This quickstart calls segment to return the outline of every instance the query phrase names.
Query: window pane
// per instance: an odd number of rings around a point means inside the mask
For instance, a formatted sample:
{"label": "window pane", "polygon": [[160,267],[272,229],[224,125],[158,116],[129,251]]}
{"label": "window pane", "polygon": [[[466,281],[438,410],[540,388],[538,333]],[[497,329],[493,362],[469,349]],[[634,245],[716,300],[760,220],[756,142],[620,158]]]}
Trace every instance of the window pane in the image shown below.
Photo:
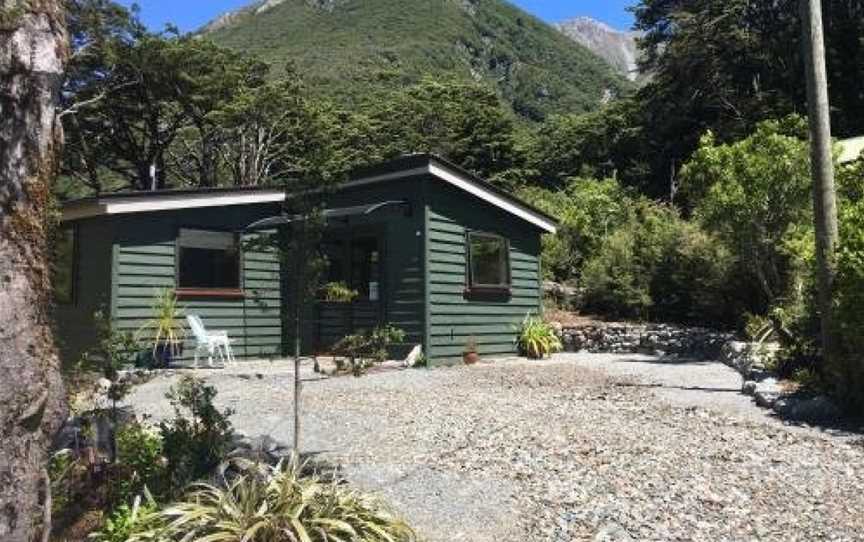
{"label": "window pane", "polygon": [[345,245],[343,241],[337,240],[325,240],[321,246],[321,252],[327,263],[327,282],[347,282],[345,259]]}
{"label": "window pane", "polygon": [[507,286],[509,282],[507,268],[508,258],[506,241],[500,237],[484,234],[469,234],[471,286]]}
{"label": "window pane", "polygon": [[52,273],[53,271],[52,285],[56,302],[62,304],[71,304],[74,299],[75,267],[75,230],[71,226],[59,230],[54,248]]}
{"label": "window pane", "polygon": [[378,297],[379,279],[379,257],[378,242],[376,238],[358,238],[352,241],[352,255],[351,288],[358,291],[360,299],[375,301]]}
{"label": "window pane", "polygon": [[178,288],[226,289],[240,289],[240,254],[236,236],[232,233],[195,230],[182,230],[178,241],[179,247]]}

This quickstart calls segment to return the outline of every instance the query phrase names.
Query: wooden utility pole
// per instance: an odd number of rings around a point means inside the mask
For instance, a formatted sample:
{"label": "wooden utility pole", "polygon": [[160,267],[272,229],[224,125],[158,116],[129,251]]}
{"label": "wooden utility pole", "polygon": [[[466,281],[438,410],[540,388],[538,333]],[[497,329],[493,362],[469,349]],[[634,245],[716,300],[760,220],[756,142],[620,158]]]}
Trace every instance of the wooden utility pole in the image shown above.
{"label": "wooden utility pole", "polygon": [[50,228],[50,196],[62,145],[62,137],[57,116],[57,106],[68,50],[64,2],[57,0],[0,0],[0,481],[0,540],[7,542],[28,542],[48,538],[50,507],[46,470],[47,453],[52,437],[65,418],[63,388],[49,314],[51,291],[47,253]]}
{"label": "wooden utility pole", "polygon": [[800,12],[804,35],[804,53],[806,72],[811,151],[811,171],[813,183],[814,214],[816,238],[816,252],[823,353],[825,364],[831,372],[836,371],[832,311],[833,288],[836,271],[836,250],[838,239],[837,211],[831,136],[830,115],[821,0],[800,0]]}

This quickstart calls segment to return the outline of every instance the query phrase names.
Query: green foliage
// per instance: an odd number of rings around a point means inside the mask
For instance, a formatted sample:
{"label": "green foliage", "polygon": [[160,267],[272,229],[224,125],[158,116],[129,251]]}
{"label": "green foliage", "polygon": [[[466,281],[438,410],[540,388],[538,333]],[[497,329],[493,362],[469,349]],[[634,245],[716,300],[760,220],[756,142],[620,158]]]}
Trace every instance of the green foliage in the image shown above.
{"label": "green foliage", "polygon": [[521,325],[516,327],[517,337],[516,341],[520,352],[530,358],[535,359],[542,359],[556,352],[562,351],[563,346],[553,327],[539,318],[532,316],[529,312],[526,316]]}
{"label": "green foliage", "polygon": [[146,339],[152,347],[152,355],[155,360],[160,349],[169,352],[171,357],[179,356],[181,345],[186,336],[186,329],[183,323],[182,308],[179,304],[176,294],[172,288],[164,288],[155,294],[151,305],[153,317],[142,324],[136,332],[137,340]]}
{"label": "green foliage", "polygon": [[48,463],[48,473],[51,484],[52,506],[52,515],[57,517],[70,508],[71,500],[71,495],[70,486],[77,464],[73,450],[65,449],[52,454]]}
{"label": "green foliage", "polygon": [[219,411],[214,404],[216,389],[199,379],[185,375],[166,395],[174,410],[174,418],[159,424],[164,454],[167,460],[167,472],[171,491],[176,492],[192,481],[199,480],[209,475],[222,460],[232,439],[233,431],[229,418],[234,412],[229,409]]}
{"label": "green foliage", "polygon": [[556,235],[543,237],[543,268],[548,277],[561,282],[578,277],[586,259],[595,253],[608,235],[626,221],[633,201],[629,194],[615,180],[609,179],[600,181],[579,178],[573,179],[562,189],[555,190],[531,186],[522,188],[516,192],[518,196],[558,219],[562,226]]}
{"label": "green foliage", "polygon": [[806,234],[811,222],[809,155],[806,141],[789,134],[800,121],[793,117],[782,122],[770,121],[761,124],[751,136],[734,143],[717,145],[711,133],[704,137],[698,150],[682,171],[682,183],[695,205],[695,215],[708,231],[715,232],[735,254],[754,282],[759,285],[769,304],[776,304],[790,288],[792,263],[789,257],[788,244]]}
{"label": "green foliage", "polygon": [[337,480],[330,482],[315,476],[302,477],[298,468],[277,466],[256,468],[224,485],[197,484],[187,496],[159,513],[157,522],[144,528],[136,529],[129,538],[129,542],[149,540],[242,540],[250,542],[273,542],[286,541],[324,542],[339,540],[353,540],[367,542],[410,542],[417,539],[413,530],[377,499],[348,488]]}
{"label": "green foliage", "polygon": [[[77,362],[76,370],[82,370],[86,371],[95,370],[110,381],[119,383],[119,372],[123,367],[132,362],[139,348],[137,342],[131,333],[118,331],[114,326],[109,315],[100,309],[94,315],[94,319],[97,342],[96,347],[83,353],[81,359]],[[117,401],[124,395],[118,390]]]}
{"label": "green foliage", "polygon": [[166,489],[166,464],[163,457],[163,447],[161,435],[156,431],[137,423],[131,423],[121,427],[117,433],[117,453],[115,479],[112,498],[112,502],[129,503],[135,497],[144,493],[145,488],[157,495],[163,495]]}
{"label": "green foliage", "polygon": [[813,393],[820,393],[824,391],[825,387],[823,379],[819,372],[811,368],[802,368],[794,371],[792,378],[799,386],[802,391]]}
{"label": "green foliage", "polygon": [[827,368],[828,376],[840,400],[857,413],[864,413],[864,355],[864,315],[861,310],[864,305],[864,200],[846,203],[842,208],[840,226],[841,243],[837,258],[837,276],[835,286],[835,316],[838,350],[838,356],[834,366]]}
{"label": "green foliage", "polygon": [[728,299],[733,258],[717,240],[679,217],[675,209],[642,200],[635,203],[626,222],[607,237],[596,253],[585,264],[581,282],[585,289],[585,308],[610,316],[718,325],[731,323],[736,318]]}
{"label": "green foliage", "polygon": [[337,3],[330,9],[306,2],[293,1],[285,2],[259,15],[248,9],[231,24],[206,35],[220,44],[257,55],[265,61],[276,64],[292,57],[309,77],[310,89],[316,94],[331,97],[342,107],[352,109],[359,103],[386,100],[392,89],[416,84],[424,77],[468,83],[478,82],[503,98],[509,108],[525,119],[539,120],[551,113],[591,111],[599,105],[606,89],[619,94],[631,86],[605,63],[552,28],[508,3],[497,0],[468,5],[447,0],[368,0],[361,3]]}
{"label": "green foliage", "polygon": [[106,521],[103,527],[90,535],[88,539],[94,542],[127,542],[131,539],[160,541],[166,539],[151,537],[134,538],[140,535],[161,527],[162,519],[159,513],[157,504],[151,495],[145,489],[145,498],[143,504],[140,498],[136,498],[131,507],[127,503],[119,506]]}
{"label": "green foliage", "polygon": [[415,152],[427,152],[441,155],[484,177],[488,177],[505,168],[512,161],[512,140],[513,122],[494,92],[479,84],[423,78],[418,84],[396,90],[380,101],[372,101],[363,108],[377,126],[385,157]]}
{"label": "green foliage", "polygon": [[356,299],[359,294],[357,290],[349,288],[344,282],[328,282],[321,289],[322,297],[324,301],[332,303],[350,303]]}
{"label": "green foliage", "polygon": [[527,171],[532,172],[531,181],[541,186],[561,186],[571,178],[584,177],[614,177],[622,172],[626,178],[635,165],[629,162],[633,154],[634,134],[630,129],[632,102],[623,101],[613,103],[596,112],[581,114],[572,113],[553,116],[527,133],[523,133],[517,144],[518,155]]}
{"label": "green foliage", "polygon": [[388,350],[391,345],[401,343],[405,337],[404,331],[390,324],[384,324],[367,332],[349,335],[341,339],[333,348],[333,353],[338,356],[348,357],[354,376],[361,376],[372,364],[385,362],[388,357]]}
{"label": "green foliage", "polygon": [[[762,121],[806,110],[806,95],[801,25],[797,1],[753,2],[748,0],[671,2],[664,0],[643,0],[635,7],[636,29],[646,33],[641,43],[643,69],[652,75],[651,81],[639,91],[636,101],[641,113],[631,127],[641,133],[642,149],[638,150],[650,163],[650,181],[655,195],[668,194],[669,176],[688,160],[706,130],[711,130],[722,143],[745,138]],[[857,60],[864,31],[861,1],[826,0],[823,13],[828,57],[828,82],[831,89],[832,129],[840,137],[859,135],[864,112],[864,100],[855,82],[862,78],[864,67]]]}

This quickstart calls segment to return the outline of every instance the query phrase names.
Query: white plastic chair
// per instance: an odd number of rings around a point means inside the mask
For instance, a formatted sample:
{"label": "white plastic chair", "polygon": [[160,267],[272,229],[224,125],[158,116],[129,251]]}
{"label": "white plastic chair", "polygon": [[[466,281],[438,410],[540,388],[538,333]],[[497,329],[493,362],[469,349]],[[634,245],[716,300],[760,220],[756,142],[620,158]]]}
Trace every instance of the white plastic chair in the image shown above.
{"label": "white plastic chair", "polygon": [[230,344],[232,342],[229,338],[226,331],[222,330],[218,331],[207,331],[200,317],[191,314],[186,317],[197,343],[194,354],[194,362],[196,369],[198,366],[199,355],[202,349],[206,349],[208,354],[208,366],[212,366],[214,354],[218,355],[224,364],[226,362],[234,363],[235,359]]}

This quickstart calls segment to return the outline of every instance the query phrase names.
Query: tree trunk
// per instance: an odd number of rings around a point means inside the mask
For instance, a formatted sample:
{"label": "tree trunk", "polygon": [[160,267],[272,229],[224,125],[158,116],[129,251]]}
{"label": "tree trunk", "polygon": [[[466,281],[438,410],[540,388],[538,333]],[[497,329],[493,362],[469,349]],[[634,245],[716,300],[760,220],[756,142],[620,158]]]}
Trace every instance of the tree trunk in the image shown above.
{"label": "tree trunk", "polygon": [[27,542],[37,539],[42,531],[45,495],[42,473],[51,439],[63,421],[65,409],[58,357],[52,336],[49,318],[50,291],[47,242],[49,225],[50,189],[58,164],[62,135],[55,113],[67,52],[64,9],[60,0],[0,0],[0,283],[0,436],[0,541]]}
{"label": "tree trunk", "polygon": [[804,53],[807,81],[808,112],[809,116],[816,244],[817,270],[818,276],[822,347],[825,364],[842,388],[842,376],[837,374],[832,315],[833,288],[836,271],[836,248],[838,237],[836,198],[831,140],[830,114],[824,43],[821,0],[799,0],[804,36]]}

